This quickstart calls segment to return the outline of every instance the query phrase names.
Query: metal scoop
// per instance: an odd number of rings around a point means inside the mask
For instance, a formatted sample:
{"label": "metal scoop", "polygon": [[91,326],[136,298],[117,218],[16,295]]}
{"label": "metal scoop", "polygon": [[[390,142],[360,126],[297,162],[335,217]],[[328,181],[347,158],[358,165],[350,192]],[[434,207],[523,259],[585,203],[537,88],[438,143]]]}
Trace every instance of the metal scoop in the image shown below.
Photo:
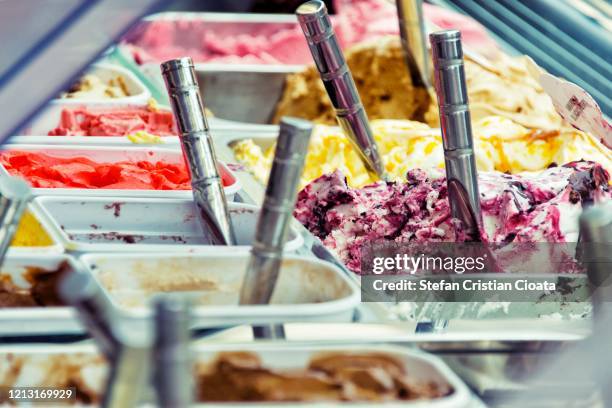
{"label": "metal scoop", "polygon": [[425,88],[432,97],[433,91],[430,79],[431,65],[427,46],[422,0],[396,0],[396,5],[398,13],[399,24],[401,41],[412,82],[415,87]]}
{"label": "metal scoop", "polygon": [[190,313],[189,304],[182,296],[166,295],[156,300],[155,307],[155,340],[153,344],[153,382],[158,398],[158,405],[162,407],[185,408],[191,406],[193,399],[193,386],[192,359],[190,349]]}
{"label": "metal scoop", "polygon": [[280,130],[271,171],[256,229],[250,260],[241,291],[240,304],[266,304],[270,301],[278,276],[282,255],[282,251],[295,203],[297,191],[312,130],[312,124],[308,121],[292,118],[282,118],[280,126]]}
{"label": "metal scoop", "polygon": [[111,367],[107,381],[102,403],[102,407],[134,407],[141,399],[148,382],[148,371],[149,351],[148,346],[144,345],[121,333],[119,324],[113,306],[101,288],[89,273],[75,271],[61,280],[59,288],[62,299],[76,308],[79,318],[95,341],[101,351],[109,361]]}
{"label": "metal scoop", "polygon": [[218,172],[217,161],[194,69],[193,61],[189,58],[182,58],[167,61],[161,64],[162,74],[164,78],[180,136],[183,153],[189,168],[194,199],[200,221],[206,231],[210,232],[212,243],[218,245],[234,245],[236,241],[229,213],[221,179]]}
{"label": "metal scoop", "polygon": [[335,110],[338,122],[361,157],[368,172],[372,175],[381,179],[386,179],[384,164],[380,155],[364,108],[362,104],[355,84],[333,29],[325,4],[321,1],[313,0],[302,4],[296,11],[297,18],[306,38],[315,63],[332,104]]}
{"label": "metal scoop", "polygon": [[460,32],[456,30],[445,30],[430,34],[434,69],[434,80],[439,108],[441,130],[443,141],[449,200],[453,217],[461,220],[466,232],[476,241],[480,240],[480,233],[482,225],[482,220],[471,124],[469,109]]}

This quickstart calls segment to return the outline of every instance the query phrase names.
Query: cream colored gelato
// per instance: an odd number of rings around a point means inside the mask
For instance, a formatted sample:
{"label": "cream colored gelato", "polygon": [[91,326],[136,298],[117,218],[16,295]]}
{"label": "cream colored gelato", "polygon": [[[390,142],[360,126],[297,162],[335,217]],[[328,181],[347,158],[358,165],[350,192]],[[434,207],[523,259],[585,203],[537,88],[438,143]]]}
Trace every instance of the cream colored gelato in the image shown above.
{"label": "cream colored gelato", "polygon": [[[497,171],[513,173],[542,170],[554,163],[561,165],[572,161],[584,159],[600,163],[607,171],[612,171],[612,153],[595,138],[583,132],[567,129],[546,131],[529,129],[506,118],[495,116],[482,119],[474,123],[474,132],[477,166],[480,171]],[[416,168],[444,168],[444,153],[439,129],[433,129],[422,123],[403,120],[375,120],[371,122],[374,134],[388,174],[395,180],[403,180],[408,170]],[[301,187],[320,176],[340,169],[347,178],[350,186],[359,187],[375,181],[371,179],[349,141],[338,127],[317,125],[312,135],[301,182]],[[250,169],[258,180],[265,184],[274,154],[274,146],[264,149],[248,138],[233,145],[236,158]]]}
{"label": "cream colored gelato", "polygon": [[[370,119],[405,119],[425,121],[436,128],[439,124],[437,105],[422,90],[413,87],[405,64],[400,42],[398,37],[387,37],[382,39],[357,45],[346,52],[346,57],[363,103]],[[476,121],[492,115],[502,116],[529,128],[556,129],[563,126],[563,122],[555,110],[551,100],[535,79],[531,77],[527,69],[526,57],[510,57],[499,53],[496,59],[487,64],[481,64],[467,57],[464,60],[472,121]],[[305,70],[287,77],[285,88],[273,119],[277,124],[282,116],[294,116],[329,125],[337,123],[331,104],[315,67],[311,66]]]}
{"label": "cream colored gelato", "polygon": [[[414,88],[407,71],[399,39],[395,37],[384,37],[377,40],[356,45],[346,52],[346,58],[362,101],[370,119],[410,119],[422,121],[430,103],[430,98],[426,91],[420,88]],[[312,66],[305,70],[287,77],[284,91],[273,119],[273,123],[279,123],[282,116],[291,116],[304,118],[321,124],[335,124],[336,120],[332,106],[316,68]]]}
{"label": "cream colored gelato", "polygon": [[120,98],[130,96],[125,80],[122,76],[118,75],[106,81],[95,75],[91,74],[87,74],[80,78],[67,92],[64,93],[59,97],[67,99],[109,99]]}

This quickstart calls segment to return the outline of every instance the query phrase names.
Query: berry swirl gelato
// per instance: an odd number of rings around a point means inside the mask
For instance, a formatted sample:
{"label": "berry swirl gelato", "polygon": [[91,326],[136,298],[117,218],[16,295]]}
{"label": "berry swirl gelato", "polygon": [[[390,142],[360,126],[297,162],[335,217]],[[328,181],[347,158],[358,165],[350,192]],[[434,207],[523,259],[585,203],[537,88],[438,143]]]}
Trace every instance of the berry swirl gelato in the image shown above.
{"label": "berry swirl gelato", "polygon": [[[343,174],[339,171],[324,175],[310,183],[299,193],[294,215],[308,230],[321,239],[325,246],[333,250],[352,271],[359,272],[362,248],[366,243],[384,240],[417,243],[462,241],[463,234],[457,234],[455,226],[458,221],[451,217],[444,172],[438,169],[428,171],[417,169],[409,171],[402,182],[377,182],[361,188],[350,188]],[[584,205],[612,199],[609,174],[602,166],[593,162],[579,161],[537,172],[514,175],[497,172],[483,172],[478,175],[484,224],[483,241],[497,243],[522,242],[576,242],[578,238],[578,219]]]}

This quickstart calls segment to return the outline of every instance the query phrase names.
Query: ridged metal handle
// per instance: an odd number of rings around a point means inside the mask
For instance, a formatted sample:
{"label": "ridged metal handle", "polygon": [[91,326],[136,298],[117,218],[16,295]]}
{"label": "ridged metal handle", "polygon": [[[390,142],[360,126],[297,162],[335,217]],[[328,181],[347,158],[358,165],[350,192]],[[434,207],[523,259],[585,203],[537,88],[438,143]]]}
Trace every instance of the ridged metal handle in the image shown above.
{"label": "ridged metal handle", "polygon": [[2,176],[0,179],[0,265],[2,265],[4,258],[16,232],[22,216],[28,204],[33,196],[32,191],[28,183],[21,178],[10,176]]}
{"label": "ridged metal handle", "polygon": [[407,63],[410,68],[410,72],[412,77],[412,83],[416,86],[431,89],[432,87],[430,79],[431,67],[430,59],[428,51],[423,13],[423,7],[422,0],[396,0],[398,15],[401,40]]}
{"label": "ridged metal handle", "polygon": [[434,81],[438,102],[442,137],[444,149],[449,199],[453,216],[461,220],[467,230],[476,238],[482,225],[482,218],[476,166],[473,145],[472,129],[471,125],[460,32],[456,30],[446,30],[430,34],[434,69]]}
{"label": "ridged metal handle", "polygon": [[351,74],[335,34],[324,3],[316,0],[302,4],[296,11],[297,18],[306,38],[315,63],[332,104],[335,110],[338,122],[359,154],[368,172],[381,179],[386,179],[384,164],[380,156],[367,116]]}
{"label": "ridged metal handle", "polygon": [[154,370],[154,384],[158,397],[158,405],[162,407],[173,407],[180,408],[192,406],[193,398],[193,379],[190,348],[190,312],[189,305],[183,298],[167,295],[158,299],[155,305],[155,338],[153,348]]}
{"label": "ridged metal handle", "polygon": [[255,236],[248,267],[242,287],[240,300],[241,304],[267,304],[271,298],[277,279],[282,257],[282,252],[296,199],[296,195],[312,130],[311,122],[293,118],[282,118],[280,126],[280,133],[278,139],[274,158],[264,198],[256,229]]}
{"label": "ridged metal handle", "polygon": [[183,153],[189,168],[194,198],[197,209],[198,216],[205,229],[210,234],[213,244],[222,245],[234,245],[236,241],[230,217],[222,182],[218,172],[218,165],[194,69],[192,58],[181,58],[168,61],[161,64],[162,74],[164,78],[180,136]]}

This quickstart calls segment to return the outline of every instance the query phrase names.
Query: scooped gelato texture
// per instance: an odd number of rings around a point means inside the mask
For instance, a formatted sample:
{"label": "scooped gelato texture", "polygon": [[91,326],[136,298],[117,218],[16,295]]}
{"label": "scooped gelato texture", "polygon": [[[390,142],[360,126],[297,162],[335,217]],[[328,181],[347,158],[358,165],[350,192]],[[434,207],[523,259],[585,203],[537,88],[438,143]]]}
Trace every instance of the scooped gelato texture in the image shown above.
{"label": "scooped gelato texture", "polygon": [[[440,398],[451,394],[455,390],[442,379],[432,378],[426,381],[414,378],[403,360],[392,354],[383,352],[328,352],[315,354],[306,365],[294,368],[283,368],[267,367],[256,352],[245,351],[220,352],[211,360],[198,359],[194,367],[195,402],[260,402],[287,401],[334,402],[338,401],[377,402]],[[98,404],[103,396],[105,379],[108,374],[108,365],[102,355],[79,353],[66,354],[10,353],[0,357],[0,386],[10,388],[21,386],[38,387],[75,388],[76,400],[82,404]]]}
{"label": "scooped gelato texture", "polygon": [[67,108],[62,110],[59,124],[53,129],[48,132],[48,136],[126,136],[143,132],[154,135],[167,136],[177,134],[174,125],[174,120],[172,112],[159,109],[153,106],[145,107],[109,108],[93,108],[89,107]]}
{"label": "scooped gelato texture", "polygon": [[123,77],[118,75],[106,81],[102,80],[99,76],[92,74],[87,74],[82,77],[66,92],[61,95],[60,98],[65,99],[86,99],[90,100],[97,99],[112,99],[130,96],[128,88]]}
{"label": "scooped gelato texture", "polygon": [[[99,405],[102,399],[104,386],[108,373],[108,367],[103,356],[85,353],[57,354],[25,353],[5,353],[1,355],[0,366],[0,386],[8,388],[25,387],[41,387],[63,389],[74,387],[75,398],[72,402],[76,401],[80,406]],[[9,405],[8,393],[1,393],[0,398],[0,403]]]}
{"label": "scooped gelato texture", "polygon": [[[406,67],[399,37],[390,37],[357,45],[346,52],[346,58],[369,119],[406,119],[424,121],[435,127],[440,126],[436,101],[430,101],[428,95],[418,88],[414,88]],[[497,57],[485,66],[465,56],[465,68],[471,118],[475,121],[493,115],[505,117],[529,128],[554,129],[561,127],[563,123],[550,98],[535,79],[531,77],[527,68],[526,57],[510,57],[500,53]],[[288,75],[283,93],[273,119],[276,124],[282,116],[300,117],[322,124],[336,124],[334,111],[316,68],[311,66],[301,72]]]}
{"label": "scooped gelato texture", "polygon": [[[189,55],[197,62],[243,64],[288,64],[295,65],[312,63],[312,59],[300,27],[294,22],[281,22],[263,23],[245,22],[238,24],[219,23],[196,17],[163,18],[145,22],[134,29],[125,38],[137,63],[160,62]],[[336,13],[330,15],[335,32],[342,47],[348,47],[357,43],[387,35],[397,35],[399,31],[397,11],[393,3],[383,0],[335,0],[334,7]],[[433,22],[441,28],[455,28],[461,30],[464,42],[472,48],[486,53],[497,47],[483,26],[468,16],[426,3],[424,7],[425,19]]]}
{"label": "scooped gelato texture", "polygon": [[312,358],[307,367],[293,370],[267,368],[256,353],[246,352],[225,352],[218,355],[216,361],[209,363],[199,363],[196,368],[197,374],[197,401],[252,401],[306,401],[315,402],[334,401],[375,402],[439,398],[451,394],[453,390],[447,384],[432,382],[419,382],[408,375],[404,362],[390,354],[382,353],[325,353]]}
{"label": "scooped gelato texture", "polygon": [[[46,188],[125,189],[152,190],[191,190],[190,178],[188,170],[184,164],[175,164],[162,161],[135,161],[97,162],[85,157],[56,157],[52,155],[38,152],[12,150],[0,153],[0,162],[10,174],[24,177],[34,188]],[[231,184],[230,175],[220,172],[224,185]]]}
{"label": "scooped gelato texture", "polygon": [[[513,173],[543,170],[553,163],[562,164],[583,159],[598,162],[608,171],[612,171],[612,153],[595,138],[585,133],[569,129],[546,131],[530,130],[503,117],[489,117],[474,123],[474,137],[477,166],[480,171],[497,171]],[[414,168],[444,168],[444,156],[441,136],[438,129],[432,129],[423,123],[397,120],[375,120],[370,123],[387,172],[394,180],[404,180],[407,172]],[[350,186],[359,187],[376,181],[370,177],[349,140],[338,127],[318,125],[312,135],[301,181],[302,186],[324,174],[339,170],[345,175]],[[249,168],[258,180],[265,183],[273,160],[274,146],[264,150],[252,140],[248,139],[233,144],[236,159]]]}
{"label": "scooped gelato texture", "polygon": [[27,211],[23,214],[12,242],[10,246],[37,247],[49,246],[53,244],[53,242],[51,238],[43,228],[41,224],[31,212]]}
{"label": "scooped gelato texture", "polygon": [[[300,27],[294,22],[262,24],[252,23],[215,25],[204,20],[185,18],[177,21],[164,19],[145,22],[126,36],[137,63],[159,62],[188,55],[196,62],[246,64],[307,64],[313,61]],[[337,7],[338,14],[331,17],[340,43],[345,46],[382,35],[398,33],[396,10],[381,0],[358,0],[350,2],[342,2]]]}
{"label": "scooped gelato texture", "polygon": [[[400,43],[397,37],[385,37],[354,46],[345,55],[362,102],[370,119],[410,119],[424,121],[424,115],[430,105],[430,97],[425,89],[414,87],[408,74],[402,49],[391,44]],[[328,124],[336,124],[336,117],[333,107],[321,80],[319,72],[313,65],[302,72],[287,76],[284,91],[272,121],[278,124],[283,116],[302,117],[317,123]]]}
{"label": "scooped gelato texture", "polygon": [[[444,172],[438,169],[427,172],[417,169],[408,172],[403,182],[378,182],[359,189],[349,187],[342,173],[338,171],[322,176],[308,185],[299,193],[294,215],[307,229],[322,240],[325,245],[336,253],[351,270],[359,272],[362,248],[366,243],[384,240],[419,243],[434,242],[453,242],[463,239],[456,232],[457,221],[451,217]],[[584,204],[612,199],[612,192],[609,186],[609,173],[596,163],[580,161],[534,173],[512,175],[496,172],[479,172],[479,185],[484,226],[482,241],[487,242],[576,242],[578,237],[578,219]]]}
{"label": "scooped gelato texture", "polygon": [[7,273],[2,272],[0,275],[0,307],[44,307],[63,306],[65,305],[60,296],[58,284],[63,276],[71,271],[68,263],[64,262],[55,270],[48,270],[36,267],[26,267],[22,273],[22,279],[17,283],[13,280],[13,276]]}

